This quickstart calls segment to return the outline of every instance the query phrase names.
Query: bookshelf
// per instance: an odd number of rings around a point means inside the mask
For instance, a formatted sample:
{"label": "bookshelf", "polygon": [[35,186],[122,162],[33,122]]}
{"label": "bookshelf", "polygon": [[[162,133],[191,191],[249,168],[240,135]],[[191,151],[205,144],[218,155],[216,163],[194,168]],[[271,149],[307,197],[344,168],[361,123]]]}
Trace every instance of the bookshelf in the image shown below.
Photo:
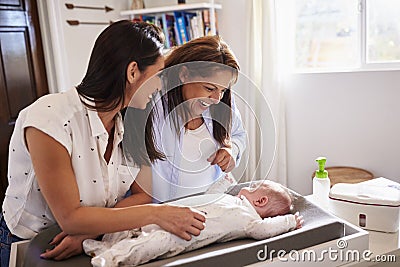
{"label": "bookshelf", "polygon": [[221,9],[223,5],[219,4],[215,4],[204,2],[206,3],[201,3],[183,4],[167,6],[158,7],[146,8],[142,9],[130,10],[121,11],[119,15],[126,16],[131,16],[138,15],[151,14],[164,13],[176,11],[188,11],[193,10],[210,9],[214,8],[215,9]]}
{"label": "bookshelf", "polygon": [[[217,32],[215,15],[215,11],[222,8],[222,4],[216,4],[213,0],[209,2],[182,4],[148,8],[131,10],[124,10],[120,12],[120,16],[128,16],[132,19],[155,17],[155,24],[163,29],[164,33],[166,33],[166,38],[169,34],[165,32],[166,25],[165,18],[166,14],[175,14],[174,16],[179,13],[184,14],[191,12],[197,12],[197,16],[198,15],[208,9],[209,15],[209,34],[215,35]],[[201,19],[204,28],[206,27],[204,19]],[[180,42],[177,42],[178,45],[185,42],[185,40],[181,40]],[[157,25],[157,20],[160,19],[161,25]],[[184,18],[184,20],[187,23],[188,18]],[[180,27],[175,24],[174,25],[175,28]]]}

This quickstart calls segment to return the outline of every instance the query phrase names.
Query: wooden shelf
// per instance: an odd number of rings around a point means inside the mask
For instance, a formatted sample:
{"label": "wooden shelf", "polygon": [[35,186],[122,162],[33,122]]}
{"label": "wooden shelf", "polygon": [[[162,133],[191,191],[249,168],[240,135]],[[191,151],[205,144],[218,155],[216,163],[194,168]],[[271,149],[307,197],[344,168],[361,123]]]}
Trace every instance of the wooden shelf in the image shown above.
{"label": "wooden shelf", "polygon": [[183,4],[166,6],[150,8],[131,10],[127,10],[119,12],[121,16],[127,16],[138,15],[151,14],[164,13],[176,11],[192,10],[207,9],[212,9],[210,8],[219,9],[223,8],[221,4],[201,3],[193,3],[191,4]]}

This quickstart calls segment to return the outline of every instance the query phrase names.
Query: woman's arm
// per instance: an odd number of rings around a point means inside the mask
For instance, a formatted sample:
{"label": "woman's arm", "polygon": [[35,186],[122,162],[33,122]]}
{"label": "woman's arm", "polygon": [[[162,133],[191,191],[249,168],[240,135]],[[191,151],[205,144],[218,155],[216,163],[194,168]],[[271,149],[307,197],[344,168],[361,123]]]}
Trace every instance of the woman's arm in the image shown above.
{"label": "woman's arm", "polygon": [[237,107],[234,96],[232,93],[231,107],[232,105],[232,127],[231,131],[232,153],[237,167],[239,165],[240,159],[243,153],[246,148],[246,142],[247,134],[245,129],[244,129],[242,121],[240,112]]}
{"label": "woman's arm", "polygon": [[63,231],[67,234],[86,234],[95,235],[131,229],[154,223],[167,230],[187,240],[191,240],[191,235],[198,235],[204,226],[205,217],[199,212],[190,208],[176,207],[165,205],[141,205],[133,207],[120,208],[86,207],[80,205],[79,191],[75,177],[70,157],[66,149],[59,143],[49,136],[37,129],[30,127],[26,129],[26,138],[27,144],[32,160],[34,168],[41,191],[52,212]]}
{"label": "woman's arm", "polygon": [[243,126],[240,112],[237,108],[233,93],[232,95],[231,105],[232,113],[232,123],[231,132],[230,147],[222,147],[212,154],[208,159],[211,165],[217,164],[221,169],[223,171],[227,173],[231,171],[238,166],[242,155],[246,147],[246,140],[247,134]]}
{"label": "woman's arm", "polygon": [[115,207],[126,207],[138,205],[143,204],[147,204],[152,202],[151,190],[152,190],[151,184],[152,180],[152,171],[150,166],[142,165],[137,175],[135,180],[131,186],[131,195],[123,199],[116,204]]}

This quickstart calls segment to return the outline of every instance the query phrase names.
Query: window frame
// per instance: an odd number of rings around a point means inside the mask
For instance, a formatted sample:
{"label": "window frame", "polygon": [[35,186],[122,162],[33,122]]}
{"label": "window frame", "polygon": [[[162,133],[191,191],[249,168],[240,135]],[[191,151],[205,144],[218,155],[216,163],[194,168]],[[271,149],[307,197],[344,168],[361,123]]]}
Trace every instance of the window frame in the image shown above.
{"label": "window frame", "polygon": [[[368,0],[358,0],[358,41],[359,53],[359,57],[358,67],[333,67],[319,68],[315,67],[311,68],[303,67],[304,68],[297,67],[293,57],[293,73],[325,73],[348,72],[378,71],[387,71],[400,70],[400,61],[396,62],[367,63],[367,23]],[[295,56],[296,51],[296,47],[293,47]],[[296,32],[294,32],[293,38],[296,38]],[[294,30],[296,27],[294,24]]]}

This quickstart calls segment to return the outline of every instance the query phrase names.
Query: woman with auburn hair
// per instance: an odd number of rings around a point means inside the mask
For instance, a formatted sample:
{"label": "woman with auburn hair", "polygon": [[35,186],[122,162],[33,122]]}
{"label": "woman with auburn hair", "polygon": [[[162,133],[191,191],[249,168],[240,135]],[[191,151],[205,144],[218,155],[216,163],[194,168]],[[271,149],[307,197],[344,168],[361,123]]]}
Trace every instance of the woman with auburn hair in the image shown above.
{"label": "woman with auburn hair", "polygon": [[164,87],[162,92],[161,101],[162,112],[157,111],[155,131],[156,144],[165,156],[165,160],[156,160],[153,164],[153,181],[152,188],[153,198],[158,202],[206,191],[210,185],[226,176],[238,163],[246,145],[246,133],[242,125],[240,114],[235,104],[231,89],[232,85],[236,83],[238,77],[239,65],[233,53],[227,44],[218,36],[207,36],[195,39],[172,50],[166,59],[163,74]]}

